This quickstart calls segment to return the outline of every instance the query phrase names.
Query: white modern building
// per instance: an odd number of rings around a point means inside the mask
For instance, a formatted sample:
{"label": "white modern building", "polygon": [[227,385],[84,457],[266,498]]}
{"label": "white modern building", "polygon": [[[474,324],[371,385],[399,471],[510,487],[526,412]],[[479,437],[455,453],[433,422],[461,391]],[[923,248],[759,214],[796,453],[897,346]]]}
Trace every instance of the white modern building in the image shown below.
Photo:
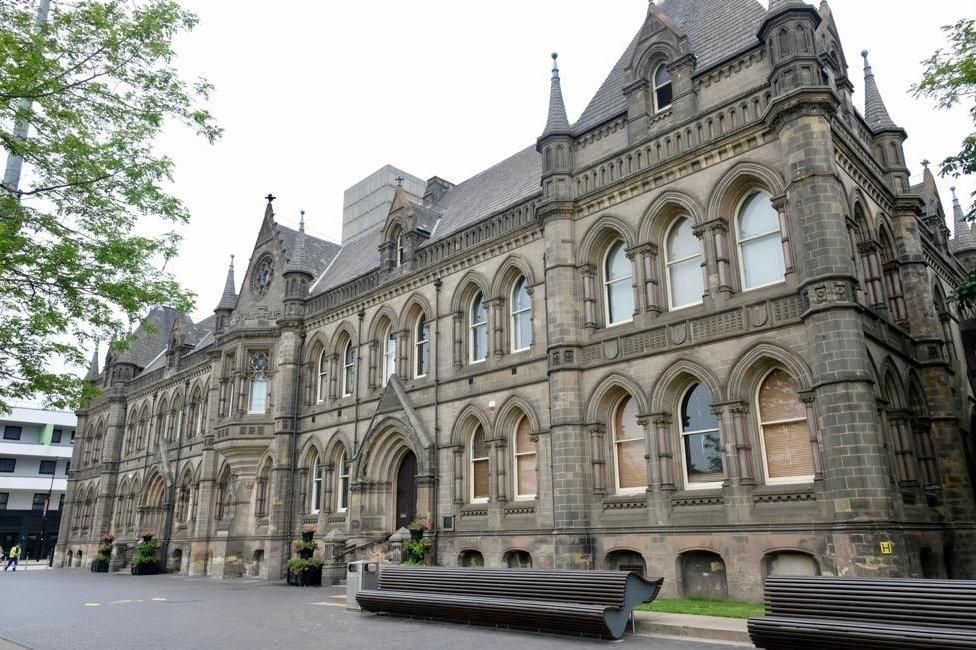
{"label": "white modern building", "polygon": [[6,551],[16,543],[20,543],[23,551],[22,558],[48,558],[56,542],[75,435],[76,418],[73,413],[25,407],[13,407],[9,414],[0,415],[0,545]]}

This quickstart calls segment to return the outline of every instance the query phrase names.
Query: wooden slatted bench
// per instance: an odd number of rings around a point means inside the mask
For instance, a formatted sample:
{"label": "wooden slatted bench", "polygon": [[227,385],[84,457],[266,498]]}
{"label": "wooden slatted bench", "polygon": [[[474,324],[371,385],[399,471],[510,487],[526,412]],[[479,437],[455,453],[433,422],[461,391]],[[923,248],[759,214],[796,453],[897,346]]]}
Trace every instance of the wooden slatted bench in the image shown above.
{"label": "wooden slatted bench", "polygon": [[619,571],[573,571],[436,567],[404,567],[388,565],[381,567],[377,589],[360,591],[355,598],[364,611],[488,625],[499,625],[578,635],[618,639],[622,636],[635,606],[654,599],[660,591],[663,578],[645,579],[634,573]]}
{"label": "wooden slatted bench", "polygon": [[832,648],[939,649],[976,648],[976,580],[958,580],[835,577],[767,577],[764,583],[765,616],[748,619],[749,634],[755,645],[768,650],[795,650]]}

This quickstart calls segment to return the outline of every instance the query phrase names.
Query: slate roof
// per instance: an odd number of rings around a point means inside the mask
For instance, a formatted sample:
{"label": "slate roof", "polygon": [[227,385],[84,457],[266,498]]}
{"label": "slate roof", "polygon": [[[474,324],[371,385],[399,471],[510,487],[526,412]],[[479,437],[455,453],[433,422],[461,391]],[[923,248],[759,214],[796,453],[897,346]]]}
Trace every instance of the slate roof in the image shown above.
{"label": "slate roof", "polygon": [[[310,235],[306,231],[304,244],[306,264],[312,272],[313,277],[318,277],[336,256],[341,248],[339,244],[321,239]],[[290,256],[295,249],[295,243],[298,234],[297,230],[276,223],[277,236],[285,253],[286,259],[290,261]]]}
{"label": "slate roof", "polygon": [[[733,56],[759,45],[757,34],[767,12],[757,0],[666,0],[658,6],[671,20],[688,35],[691,50],[697,59],[696,72],[704,70]],[[626,69],[639,36],[635,35],[602,85],[573,126],[573,134],[580,134],[627,111],[627,103],[622,90],[626,84]]]}
{"label": "slate roof", "polygon": [[889,130],[901,130],[891,118],[887,110],[878,87],[871,67],[868,61],[868,53],[866,49],[862,53],[864,63],[865,107],[864,118],[870,129],[876,133]]}
{"label": "slate roof", "polygon": [[[132,364],[143,369],[166,348],[168,335],[177,318],[182,314],[172,307],[158,306],[153,308],[147,316],[144,323],[140,324],[134,333],[133,338],[128,349],[120,353],[116,358],[116,362]],[[150,331],[151,327],[156,331]]]}
{"label": "slate roof", "polygon": [[[533,145],[459,184],[452,187],[432,206],[413,206],[419,224],[434,222],[430,230],[431,236],[427,243],[437,241],[510,206],[519,203],[541,191],[541,157]],[[382,237],[383,223],[363,232],[347,241],[325,272],[318,275],[310,293],[314,295],[335,287],[377,268],[380,262],[379,248],[383,242]]]}

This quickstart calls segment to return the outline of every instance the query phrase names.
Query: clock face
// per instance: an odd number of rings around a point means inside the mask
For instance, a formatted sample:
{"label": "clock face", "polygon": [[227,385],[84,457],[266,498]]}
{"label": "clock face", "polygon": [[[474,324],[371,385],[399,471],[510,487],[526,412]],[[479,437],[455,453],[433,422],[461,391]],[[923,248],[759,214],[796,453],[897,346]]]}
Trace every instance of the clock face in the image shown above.
{"label": "clock face", "polygon": [[270,254],[266,254],[259,259],[252,273],[252,283],[251,281],[252,292],[259,298],[264,297],[268,293],[273,277],[273,259]]}

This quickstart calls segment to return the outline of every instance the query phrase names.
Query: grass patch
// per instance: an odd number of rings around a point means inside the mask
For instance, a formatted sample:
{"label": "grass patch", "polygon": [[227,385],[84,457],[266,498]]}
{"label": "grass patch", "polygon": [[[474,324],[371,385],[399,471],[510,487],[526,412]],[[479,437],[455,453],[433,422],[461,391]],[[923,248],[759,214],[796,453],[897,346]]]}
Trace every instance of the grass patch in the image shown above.
{"label": "grass patch", "polygon": [[684,598],[680,599],[668,598],[657,598],[652,602],[638,605],[637,610],[670,613],[699,615],[743,619],[752,616],[764,614],[764,605],[757,603],[742,602],[695,598]]}

